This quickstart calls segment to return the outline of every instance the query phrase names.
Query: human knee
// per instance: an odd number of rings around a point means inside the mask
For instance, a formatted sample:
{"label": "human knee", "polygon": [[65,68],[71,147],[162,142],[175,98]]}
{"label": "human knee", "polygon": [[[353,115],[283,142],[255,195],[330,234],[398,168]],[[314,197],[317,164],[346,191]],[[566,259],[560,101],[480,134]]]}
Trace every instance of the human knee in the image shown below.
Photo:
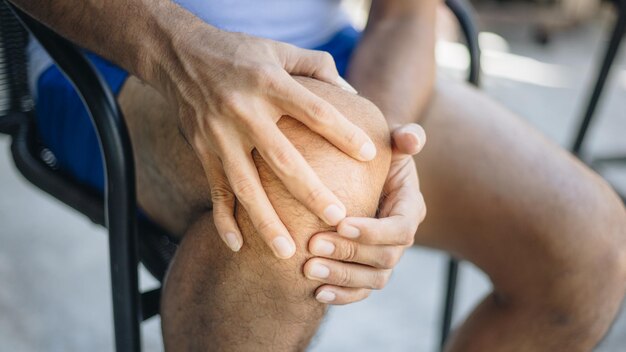
{"label": "human knee", "polygon": [[[325,185],[339,197],[346,207],[348,216],[371,216],[375,214],[390,162],[390,149],[389,134],[386,123],[378,109],[370,102],[356,95],[315,80],[303,78],[297,78],[300,83],[333,105],[350,120],[364,130],[376,144],[378,153],[374,161],[364,162],[354,160],[337,149],[322,137],[310,130],[295,119],[285,116],[277,123],[280,129],[304,157]],[[271,202],[296,243],[296,255],[288,260],[277,260],[255,232],[243,208],[238,206],[237,220],[243,231],[244,239],[244,246],[238,255],[244,257],[252,253],[255,257],[250,259],[257,263],[264,262],[257,266],[258,274],[266,277],[270,276],[273,283],[272,290],[278,291],[292,299],[300,298],[313,300],[313,291],[319,284],[306,279],[302,272],[303,263],[311,256],[306,246],[312,234],[331,229],[292,196],[255,150],[253,154],[260,178]]]}
{"label": "human knee", "polygon": [[567,202],[561,202],[561,208],[556,212],[562,215],[555,217],[553,232],[559,233],[569,233],[568,243],[553,247],[554,257],[561,260],[563,264],[580,271],[581,275],[586,275],[585,280],[589,282],[589,290],[595,290],[599,287],[592,287],[591,283],[596,282],[609,291],[619,291],[620,301],[624,288],[624,278],[626,274],[626,210],[622,201],[608,184],[595,173],[586,178],[581,178],[574,193],[574,199]]}
{"label": "human knee", "polygon": [[[543,237],[560,240],[547,240],[538,244],[536,261],[541,264],[535,272],[529,271],[524,284],[518,292],[508,295],[509,300],[503,299],[504,304],[520,304],[525,306],[546,318],[555,329],[571,334],[570,339],[580,346],[593,346],[604,336],[615,316],[624,297],[626,286],[626,214],[622,202],[605,182],[595,175],[588,175],[580,179],[575,190],[569,190],[570,194],[557,203],[550,226],[551,235]],[[538,231],[535,236],[545,235],[547,232]]]}
{"label": "human knee", "polygon": [[[583,306],[597,312],[599,319],[612,321],[620,304],[624,297],[626,286],[626,210],[622,201],[608,184],[598,176],[594,174],[595,184],[589,183],[587,189],[580,195],[579,204],[583,204],[587,216],[579,216],[573,226],[583,229],[585,235],[580,241],[581,243],[572,254],[580,258],[573,266],[575,270],[579,270],[583,279],[587,284],[587,290],[590,294],[584,300]],[[575,204],[569,207],[577,207]]]}

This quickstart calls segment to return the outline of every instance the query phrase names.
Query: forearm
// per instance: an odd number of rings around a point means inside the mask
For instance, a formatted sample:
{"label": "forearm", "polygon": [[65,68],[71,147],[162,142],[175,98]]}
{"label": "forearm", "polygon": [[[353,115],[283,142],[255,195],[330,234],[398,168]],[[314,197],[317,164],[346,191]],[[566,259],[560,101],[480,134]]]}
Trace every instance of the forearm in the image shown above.
{"label": "forearm", "polygon": [[[154,83],[162,73],[163,66],[173,65],[175,54],[171,47],[177,35],[203,23],[193,15],[169,0],[106,0],[78,0],[66,1],[10,0],[16,5],[73,42],[106,58],[148,82]],[[217,30],[204,24],[206,30]]]}
{"label": "forearm", "polygon": [[394,12],[377,9],[375,3],[367,27],[351,61],[348,76],[349,82],[363,95],[374,102],[382,111],[391,125],[413,122],[421,115],[431,95],[435,76],[435,60],[434,56],[435,36],[435,17],[436,2],[427,0],[420,3],[414,8]]}

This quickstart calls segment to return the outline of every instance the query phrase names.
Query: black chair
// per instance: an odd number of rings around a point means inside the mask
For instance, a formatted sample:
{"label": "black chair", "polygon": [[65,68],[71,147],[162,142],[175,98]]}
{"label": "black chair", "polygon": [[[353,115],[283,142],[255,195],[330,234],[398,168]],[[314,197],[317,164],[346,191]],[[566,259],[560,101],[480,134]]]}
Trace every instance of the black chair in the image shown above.
{"label": "black chair", "polygon": [[[0,9],[0,91],[4,96],[4,104],[0,104],[0,131],[12,136],[11,151],[16,167],[30,182],[88,217],[94,222],[108,227],[116,347],[116,351],[140,351],[140,322],[159,313],[160,288],[140,294],[138,287],[138,269],[139,259],[154,277],[161,282],[176,249],[175,243],[166,232],[151,223],[136,217],[136,202],[133,154],[124,120],[113,96],[107,86],[79,49],[5,1],[1,1]],[[25,49],[28,36],[24,26],[36,37],[72,83],[87,107],[95,126],[104,156],[106,175],[106,193],[104,197],[96,191],[79,183],[55,167],[51,154],[39,143],[34,126],[33,106],[27,86]]]}
{"label": "black chair", "polygon": [[[1,0],[0,5],[0,132],[12,136],[11,151],[16,167],[31,183],[108,229],[114,318],[115,344],[117,351],[140,351],[140,322],[158,314],[160,298],[160,288],[141,293],[138,287],[138,266],[140,261],[154,277],[161,282],[177,247],[176,241],[161,228],[135,215],[137,210],[132,148],[125,122],[112,93],[98,73],[77,47],[15,7],[7,0]],[[56,167],[52,153],[39,142],[36,131],[32,99],[28,90],[25,50],[28,38],[25,28],[38,40],[78,92],[92,119],[105,161],[105,178],[106,190],[104,195],[80,183]],[[476,30],[473,24],[469,5],[462,0],[447,0],[447,4],[459,20],[470,51],[471,62],[468,80],[477,86],[480,70],[478,44]],[[452,258],[449,263],[447,289],[442,324],[442,342],[447,337],[453,311],[458,268],[458,262]]]}
{"label": "black chair", "polygon": [[[626,33],[626,0],[614,0],[614,4],[617,12],[617,17],[600,67],[599,68],[596,81],[591,92],[586,108],[582,117],[580,123],[576,136],[571,148],[572,152],[579,157],[583,157],[583,148],[587,133],[593,121],[596,108],[599,101],[605,84],[623,38]],[[603,167],[616,164],[626,164],[626,155],[620,155],[618,156],[601,157],[587,160],[591,167],[599,171]],[[626,195],[619,194],[623,201],[626,202]]]}

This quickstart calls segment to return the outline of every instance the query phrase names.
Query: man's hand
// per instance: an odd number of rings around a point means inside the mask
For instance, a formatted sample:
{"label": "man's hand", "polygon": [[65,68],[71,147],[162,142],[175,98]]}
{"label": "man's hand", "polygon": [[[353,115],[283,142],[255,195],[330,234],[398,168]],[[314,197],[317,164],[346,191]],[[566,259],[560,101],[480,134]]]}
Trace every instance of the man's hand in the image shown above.
{"label": "man's hand", "polygon": [[332,105],[314,94],[294,80],[291,75],[310,76],[355,92],[338,74],[332,57],[327,53],[302,49],[286,44],[240,34],[206,29],[203,22],[198,28],[191,28],[173,42],[172,47],[179,59],[176,67],[168,67],[159,74],[161,89],[178,105],[181,130],[195,151],[205,170],[211,190],[215,225],[221,237],[232,250],[238,251],[242,244],[242,238],[234,217],[235,197],[248,213],[256,229],[279,258],[289,258],[296,252],[293,240],[271,204],[261,184],[251,153],[255,148],[293,195],[297,199],[329,225],[336,225],[347,215],[344,205],[320,180],[305,160],[278,128],[276,122],[284,115],[289,115],[321,135],[345,153],[358,160],[367,161],[375,157],[376,149],[369,137],[359,128],[348,120]]}
{"label": "man's hand", "polygon": [[179,108],[180,128],[204,167],[211,188],[216,226],[221,237],[233,250],[238,251],[243,241],[234,218],[235,196],[248,213],[257,230],[279,258],[291,257],[295,251],[293,240],[271,205],[261,185],[251,153],[255,148],[294,196],[329,225],[335,225],[345,217],[345,207],[333,193],[324,186],[304,159],[279,130],[276,123],[281,116],[288,114],[325,138],[338,148],[356,159],[366,161],[375,158],[376,148],[367,135],[343,116],[332,106],[297,83],[290,75],[309,76],[355,92],[338,74],[331,56],[327,53],[297,48],[291,45],[235,33],[224,32],[208,24],[169,0],[49,1],[11,0],[23,9],[74,42],[109,59],[157,89]]}
{"label": "man's hand", "polygon": [[386,284],[391,274],[391,269],[397,264],[405,249],[412,245],[417,228],[426,215],[426,208],[420,191],[416,168],[412,157],[422,149],[426,140],[424,131],[418,124],[407,124],[392,131],[393,152],[390,170],[384,187],[382,200],[378,218],[347,218],[340,222],[337,232],[318,233],[309,241],[309,251],[318,257],[310,259],[305,265],[304,272],[307,277],[325,283],[317,289],[315,294],[318,301],[331,304],[346,304],[365,299],[373,289],[382,289]]}

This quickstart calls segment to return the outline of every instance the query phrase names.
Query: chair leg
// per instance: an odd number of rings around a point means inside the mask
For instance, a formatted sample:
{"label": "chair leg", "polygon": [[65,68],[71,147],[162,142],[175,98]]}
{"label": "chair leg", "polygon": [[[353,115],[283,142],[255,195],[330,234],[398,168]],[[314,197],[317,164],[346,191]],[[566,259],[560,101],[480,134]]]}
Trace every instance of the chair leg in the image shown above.
{"label": "chair leg", "polygon": [[618,4],[618,16],[604,58],[604,60],[601,67],[593,90],[591,95],[585,112],[581,120],[577,135],[572,147],[572,151],[575,155],[580,156],[583,143],[593,118],[593,116],[613,62],[618,51],[622,38],[625,33],[626,25],[626,5]]}
{"label": "chair leg", "polygon": [[[142,317],[138,287],[138,262],[134,235],[118,227],[114,231],[113,224],[109,224],[109,240],[111,280],[116,352],[137,352],[141,351],[140,332],[140,324]],[[128,217],[118,218],[118,222]],[[110,216],[112,223],[114,216]],[[134,216],[134,212],[130,213]]]}
{"label": "chair leg", "polygon": [[442,351],[449,335],[451,327],[453,316],[458,275],[459,263],[457,259],[450,257],[448,261],[446,283],[446,292],[444,304],[444,310],[442,316],[441,334],[440,347]]}
{"label": "chair leg", "polygon": [[[467,82],[477,87],[480,87],[481,65],[480,49],[478,39],[478,30],[473,20],[473,9],[470,2],[466,0],[446,0],[445,3],[452,12],[459,23],[462,32],[470,55],[470,63]],[[440,343],[441,351],[443,349],[450,332],[454,310],[458,277],[459,260],[449,256],[448,263],[446,281],[446,291],[441,320]]]}

